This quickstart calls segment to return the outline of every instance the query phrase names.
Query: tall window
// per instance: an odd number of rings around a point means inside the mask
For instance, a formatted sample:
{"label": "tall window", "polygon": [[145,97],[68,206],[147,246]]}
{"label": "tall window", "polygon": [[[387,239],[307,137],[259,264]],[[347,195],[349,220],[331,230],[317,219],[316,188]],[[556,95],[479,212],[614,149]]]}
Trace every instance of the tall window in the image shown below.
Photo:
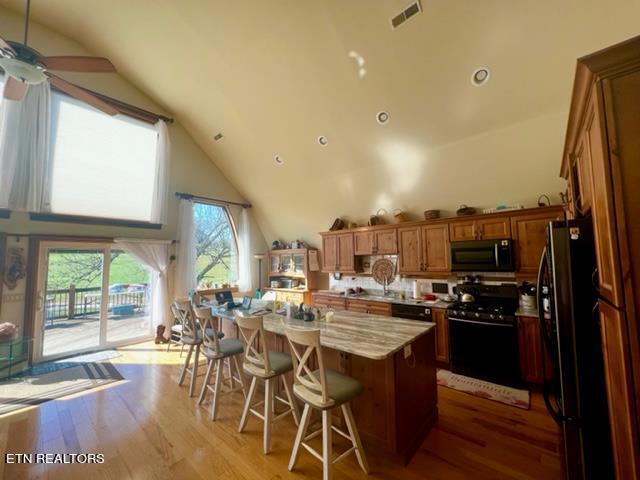
{"label": "tall window", "polygon": [[236,284],[238,280],[238,250],[235,232],[229,212],[225,207],[210,204],[194,203],[194,229],[196,252],[196,271],[198,285],[210,286],[227,283]]}
{"label": "tall window", "polygon": [[144,221],[151,221],[156,163],[157,133],[154,126],[122,115],[111,117],[75,99],[59,93],[52,93],[51,152],[53,169],[51,183],[51,209],[52,213]]}

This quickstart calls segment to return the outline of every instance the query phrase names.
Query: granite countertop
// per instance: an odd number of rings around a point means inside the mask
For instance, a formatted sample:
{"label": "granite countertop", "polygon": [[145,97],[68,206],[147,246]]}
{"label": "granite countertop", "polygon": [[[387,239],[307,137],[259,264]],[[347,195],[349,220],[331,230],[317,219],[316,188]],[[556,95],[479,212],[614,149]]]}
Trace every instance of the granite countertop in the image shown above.
{"label": "granite countertop", "polygon": [[[284,335],[283,319],[288,324],[313,329],[321,329],[321,346],[375,360],[382,360],[396,353],[435,327],[435,323],[347,311],[336,311],[332,323],[324,320],[309,322],[291,319],[287,319],[283,316],[271,313],[263,316],[265,330],[280,335]],[[234,321],[234,311],[227,310],[213,307],[214,315]]]}
{"label": "granite countertop", "polygon": [[312,293],[321,295],[354,300],[372,301],[384,303],[391,303],[407,305],[416,305],[434,308],[445,308],[453,302],[448,303],[441,300],[430,301],[411,299],[401,299],[398,297],[367,294],[359,295],[349,295],[345,296],[344,294],[337,291],[324,290],[320,290]]}

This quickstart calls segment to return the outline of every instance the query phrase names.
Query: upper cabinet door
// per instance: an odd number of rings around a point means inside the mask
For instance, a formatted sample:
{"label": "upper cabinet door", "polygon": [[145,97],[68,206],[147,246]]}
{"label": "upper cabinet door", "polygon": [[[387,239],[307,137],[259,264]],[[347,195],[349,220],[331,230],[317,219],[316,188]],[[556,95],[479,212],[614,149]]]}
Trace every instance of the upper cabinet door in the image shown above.
{"label": "upper cabinet door", "polygon": [[604,131],[600,90],[594,85],[585,117],[589,121],[585,122],[585,133],[589,143],[585,147],[589,149],[591,162],[593,187],[592,196],[592,211],[598,273],[599,293],[619,308],[624,305],[623,291],[620,269],[620,257],[617,240],[616,218],[614,211],[614,198],[609,157],[605,149]]}
{"label": "upper cabinet door", "polygon": [[353,233],[337,234],[338,248],[338,271],[351,272],[355,271],[354,246],[354,237]]}
{"label": "upper cabinet door", "polygon": [[[592,170],[588,131],[584,131],[580,136],[573,156],[575,162],[573,167],[577,173],[571,175],[577,180],[573,186],[576,197],[577,204],[576,206],[581,215],[585,215],[591,210],[592,200]],[[593,116],[594,112],[592,108],[587,117],[585,124],[585,128],[592,128],[595,120]]]}
{"label": "upper cabinet door", "polygon": [[322,272],[336,272],[338,269],[338,250],[337,235],[323,235],[322,240]]}
{"label": "upper cabinet door", "polygon": [[511,217],[511,232],[515,244],[516,272],[526,274],[536,274],[538,270],[541,256],[543,250],[546,242],[546,233],[549,222],[558,219],[562,217],[562,211],[559,209],[554,212],[545,211],[538,214],[531,214],[515,215]]}
{"label": "upper cabinet door", "polygon": [[398,254],[397,230],[395,228],[391,229],[374,230],[375,237],[374,248],[374,253],[379,255],[386,254]]}
{"label": "upper cabinet door", "polygon": [[280,256],[276,254],[271,254],[270,252],[269,256],[269,260],[270,274],[275,275],[273,274],[278,274],[280,271]]}
{"label": "upper cabinet door", "polygon": [[423,267],[425,271],[438,272],[446,272],[450,270],[449,251],[449,231],[447,223],[446,224],[430,225],[422,227],[422,241]]}
{"label": "upper cabinet door", "polygon": [[354,242],[354,255],[370,255],[374,254],[374,233],[371,231],[361,231],[357,232],[354,232],[353,236]]}
{"label": "upper cabinet door", "polygon": [[470,220],[466,221],[459,221],[453,222],[449,224],[450,233],[450,237],[451,241],[458,241],[473,240],[477,238],[476,223],[474,220]]}
{"label": "upper cabinet door", "polygon": [[416,273],[421,273],[422,267],[421,226],[412,227],[398,228],[397,232],[400,249],[398,265],[399,273],[405,274]]}
{"label": "upper cabinet door", "polygon": [[482,219],[478,219],[476,223],[476,228],[478,232],[478,237],[481,239],[496,239],[511,238],[511,232],[509,217],[492,217],[494,218]]}

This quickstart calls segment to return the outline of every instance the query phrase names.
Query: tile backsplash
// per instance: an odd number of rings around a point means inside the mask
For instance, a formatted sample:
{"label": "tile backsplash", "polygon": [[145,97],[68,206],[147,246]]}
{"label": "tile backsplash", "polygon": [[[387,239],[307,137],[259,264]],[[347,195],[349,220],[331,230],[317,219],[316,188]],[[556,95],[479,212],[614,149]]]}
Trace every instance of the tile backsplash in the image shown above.
{"label": "tile backsplash", "polygon": [[[453,294],[453,287],[461,281],[464,276],[455,274],[446,279],[418,279],[396,276],[394,282],[389,285],[389,290],[395,292],[404,292],[410,298],[413,294],[413,285],[417,280],[421,293],[433,293],[433,283],[447,283],[449,294]],[[369,291],[382,291],[382,286],[369,276],[344,276],[339,280],[334,279],[330,274],[329,281],[330,290],[343,290],[350,288],[360,287]],[[511,280],[504,281],[505,273],[499,275],[486,272],[482,274],[482,284],[494,284],[511,283]],[[499,277],[502,279],[497,281],[492,281],[490,277]],[[515,276],[512,283],[516,283]]]}

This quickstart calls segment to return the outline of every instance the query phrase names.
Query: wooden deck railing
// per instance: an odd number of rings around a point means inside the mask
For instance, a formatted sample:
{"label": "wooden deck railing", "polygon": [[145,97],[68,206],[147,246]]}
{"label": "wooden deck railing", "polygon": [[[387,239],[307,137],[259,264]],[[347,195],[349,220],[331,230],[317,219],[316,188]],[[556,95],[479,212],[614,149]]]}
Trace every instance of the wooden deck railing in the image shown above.
{"label": "wooden deck railing", "polygon": [[[66,318],[70,319],[92,315],[99,314],[101,306],[102,294],[100,287],[86,288],[76,288],[73,284],[66,289],[47,290],[45,304],[45,320],[53,321],[57,319]],[[148,305],[148,300],[147,289],[136,291],[127,291],[108,294],[108,312],[115,306],[126,305],[132,305],[136,309],[145,309]]]}

